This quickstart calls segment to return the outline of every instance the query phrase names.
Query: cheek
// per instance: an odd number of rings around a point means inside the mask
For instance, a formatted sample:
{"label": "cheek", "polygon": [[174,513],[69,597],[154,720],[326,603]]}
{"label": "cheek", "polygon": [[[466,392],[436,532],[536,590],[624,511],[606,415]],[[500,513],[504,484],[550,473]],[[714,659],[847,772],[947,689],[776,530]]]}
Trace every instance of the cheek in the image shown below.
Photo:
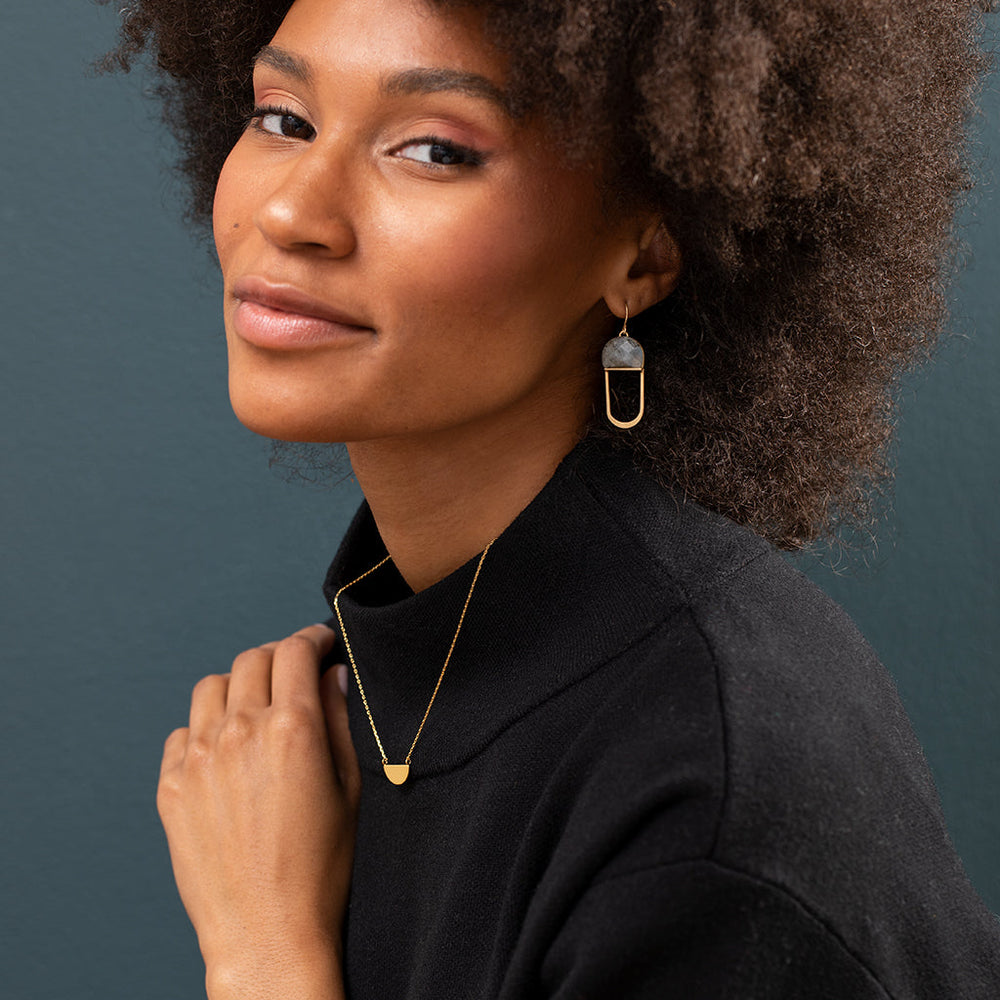
{"label": "cheek", "polygon": [[495,204],[452,217],[441,211],[422,217],[423,227],[409,224],[397,214],[388,245],[395,245],[393,273],[382,272],[394,315],[389,323],[394,335],[384,343],[386,366],[379,374],[386,392],[394,397],[401,412],[415,421],[428,420],[436,413],[470,417],[478,410],[503,405],[556,378],[576,376],[585,369],[590,352],[584,322],[600,293],[594,271],[586,267],[587,225],[578,225],[568,212],[562,220],[522,202],[500,213]]}
{"label": "cheek", "polygon": [[250,204],[251,187],[241,181],[245,175],[241,168],[241,146],[238,142],[225,161],[216,186],[213,204],[213,237],[224,276],[233,250],[239,239],[240,231],[246,227],[252,216]]}
{"label": "cheek", "polygon": [[[557,312],[573,311],[580,276],[588,270],[588,248],[595,243],[585,207],[560,201],[543,205],[546,189],[474,200],[462,205],[432,206],[420,212],[401,211],[398,203],[382,223],[384,260],[394,259],[394,287],[406,286],[405,298],[430,313],[459,314],[482,328],[505,327],[526,313],[548,306]],[[537,316],[538,321],[550,322],[553,316]]]}

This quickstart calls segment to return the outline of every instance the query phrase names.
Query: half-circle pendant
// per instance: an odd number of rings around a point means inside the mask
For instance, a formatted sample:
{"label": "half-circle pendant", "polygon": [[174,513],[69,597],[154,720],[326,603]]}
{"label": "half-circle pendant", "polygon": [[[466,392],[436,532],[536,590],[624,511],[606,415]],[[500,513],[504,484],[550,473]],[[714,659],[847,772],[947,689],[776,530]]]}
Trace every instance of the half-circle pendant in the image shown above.
{"label": "half-circle pendant", "polygon": [[409,764],[394,764],[384,763],[384,770],[389,781],[395,785],[401,785],[406,782],[408,777],[410,768]]}

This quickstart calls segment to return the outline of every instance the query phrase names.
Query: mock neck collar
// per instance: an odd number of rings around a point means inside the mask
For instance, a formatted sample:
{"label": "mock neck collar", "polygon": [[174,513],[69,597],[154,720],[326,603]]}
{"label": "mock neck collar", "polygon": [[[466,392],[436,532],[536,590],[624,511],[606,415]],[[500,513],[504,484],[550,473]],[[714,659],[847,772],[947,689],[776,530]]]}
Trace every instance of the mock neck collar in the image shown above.
{"label": "mock neck collar", "polygon": [[[484,749],[503,730],[534,707],[589,674],[639,639],[661,620],[677,596],[664,593],[662,579],[645,547],[621,524],[612,507],[634,501],[637,482],[652,486],[632,469],[627,458],[604,454],[594,443],[583,442],[566,457],[541,492],[493,544],[486,557],[449,665],[411,762],[412,778],[448,772]],[[390,763],[403,762],[434,690],[478,562],[478,556],[441,581],[414,595],[390,562],[340,596],[340,608],[367,698]],[[386,552],[367,504],[361,506],[326,577],[324,592],[331,607],[336,590],[382,560]],[[363,770],[381,770],[381,760],[352,676],[348,700],[352,731]]]}

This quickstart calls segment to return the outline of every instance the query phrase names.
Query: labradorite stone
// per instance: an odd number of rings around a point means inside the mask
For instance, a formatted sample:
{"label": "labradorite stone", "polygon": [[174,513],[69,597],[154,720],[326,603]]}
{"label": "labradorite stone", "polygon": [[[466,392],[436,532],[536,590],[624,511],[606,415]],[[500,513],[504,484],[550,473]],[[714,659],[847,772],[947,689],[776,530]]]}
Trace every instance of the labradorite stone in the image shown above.
{"label": "labradorite stone", "polygon": [[631,337],[617,336],[606,342],[602,352],[602,365],[606,368],[618,368],[641,369],[644,363],[644,353],[640,344]]}

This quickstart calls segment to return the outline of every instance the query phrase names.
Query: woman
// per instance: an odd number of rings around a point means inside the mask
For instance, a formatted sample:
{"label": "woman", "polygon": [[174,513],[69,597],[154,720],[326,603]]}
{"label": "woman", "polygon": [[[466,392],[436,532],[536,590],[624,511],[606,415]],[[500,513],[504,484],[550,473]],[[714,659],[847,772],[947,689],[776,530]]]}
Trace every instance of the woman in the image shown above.
{"label": "woman", "polygon": [[948,840],[925,765],[887,676],[846,618],[772,551],[801,546],[854,514],[884,470],[893,374],[928,345],[943,321],[943,272],[955,195],[963,188],[963,123],[981,62],[974,5],[803,2],[792,4],[599,3],[459,4],[366,0],[182,4],[145,0],[127,10],[122,60],[148,45],[165,73],[199,213],[210,208],[223,277],[232,406],[248,428],[280,440],[345,442],[366,500],[329,571],[330,622],[247,652],[195,688],[188,725],[168,737],[158,797],[180,893],[200,939],[211,1000],[232,997],[990,997],[1000,985],[998,928],[968,884]]}

